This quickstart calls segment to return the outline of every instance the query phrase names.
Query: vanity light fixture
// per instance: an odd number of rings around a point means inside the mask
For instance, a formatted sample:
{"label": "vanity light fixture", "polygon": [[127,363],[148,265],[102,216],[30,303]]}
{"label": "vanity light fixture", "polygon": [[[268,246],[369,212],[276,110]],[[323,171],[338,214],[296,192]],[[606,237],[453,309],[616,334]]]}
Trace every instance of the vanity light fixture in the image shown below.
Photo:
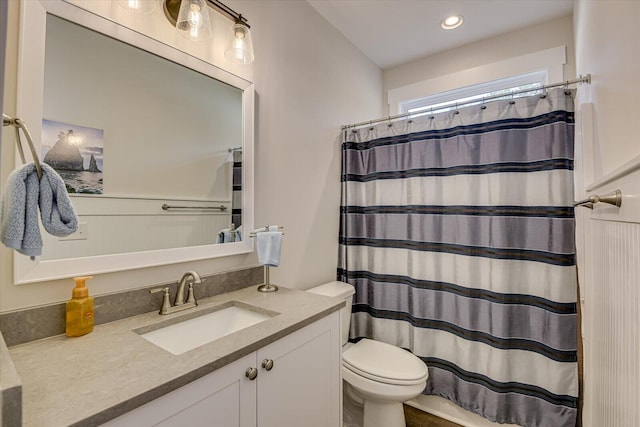
{"label": "vanity light fixture", "polygon": [[225,57],[231,61],[243,64],[248,64],[254,62],[254,56],[250,28],[247,19],[218,0],[162,0],[165,16],[176,28],[180,34],[189,39],[197,41],[208,39],[211,35],[211,25],[207,6],[213,8],[234,21],[232,31],[228,37],[225,49]]}
{"label": "vanity light fixture", "polygon": [[441,27],[446,30],[449,30],[457,28],[462,25],[463,21],[463,17],[460,15],[452,15],[445,18],[441,21]]}
{"label": "vanity light fixture", "polygon": [[232,32],[228,34],[227,42],[224,55],[228,59],[234,62],[245,64],[253,63],[254,59],[253,49],[251,35],[248,25],[246,25],[241,21],[236,21],[233,27]]}
{"label": "vanity light fixture", "polygon": [[150,13],[155,10],[156,2],[155,0],[118,0],[117,4],[126,9],[133,11],[133,12],[145,14]]}
{"label": "vanity light fixture", "polygon": [[[185,0],[180,3],[179,13],[174,24],[179,34],[187,39],[194,41],[203,41],[209,39],[212,33],[211,23],[206,2],[206,0]],[[168,13],[165,7],[165,15]]]}

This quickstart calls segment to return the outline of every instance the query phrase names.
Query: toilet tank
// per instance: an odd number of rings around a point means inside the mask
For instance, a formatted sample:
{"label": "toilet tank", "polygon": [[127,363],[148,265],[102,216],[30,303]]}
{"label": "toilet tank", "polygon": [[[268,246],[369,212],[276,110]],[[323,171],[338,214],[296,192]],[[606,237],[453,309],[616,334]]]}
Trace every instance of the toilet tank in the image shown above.
{"label": "toilet tank", "polygon": [[355,288],[351,285],[347,283],[339,281],[334,281],[311,288],[307,292],[330,297],[345,299],[346,306],[340,310],[342,333],[342,344],[344,345],[348,340],[353,296],[355,292]]}

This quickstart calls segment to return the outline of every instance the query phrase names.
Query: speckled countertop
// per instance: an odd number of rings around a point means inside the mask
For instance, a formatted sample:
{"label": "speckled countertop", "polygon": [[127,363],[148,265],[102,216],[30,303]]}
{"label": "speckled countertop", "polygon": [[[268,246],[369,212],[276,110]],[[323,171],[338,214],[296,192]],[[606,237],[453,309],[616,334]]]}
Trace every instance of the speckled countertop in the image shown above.
{"label": "speckled countertop", "polygon": [[[22,383],[24,426],[94,426],[114,418],[230,363],[341,308],[345,303],[341,300],[284,288],[275,293],[259,293],[254,286],[202,300],[197,308],[169,315],[161,316],[154,312],[97,326],[92,333],[78,338],[58,336],[9,348],[9,352]],[[193,317],[195,313],[229,302],[236,301],[279,313],[277,316],[182,354],[174,355],[145,340],[132,330],[184,316]]]}
{"label": "speckled countertop", "polygon": [[2,335],[0,334],[0,401],[2,405],[2,416],[0,419],[0,426],[18,426],[22,425],[20,409],[21,397],[21,384],[19,376],[12,361]]}

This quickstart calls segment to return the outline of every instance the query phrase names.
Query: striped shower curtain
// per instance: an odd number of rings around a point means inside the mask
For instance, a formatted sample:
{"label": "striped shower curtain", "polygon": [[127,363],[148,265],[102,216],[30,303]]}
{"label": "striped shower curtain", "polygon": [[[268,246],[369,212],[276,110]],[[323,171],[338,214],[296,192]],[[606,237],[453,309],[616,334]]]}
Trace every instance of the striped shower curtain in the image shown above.
{"label": "striped shower curtain", "polygon": [[242,150],[233,150],[232,183],[232,216],[231,221],[237,229],[242,225],[242,162],[243,154]]}
{"label": "striped shower curtain", "polygon": [[578,390],[576,288],[573,199],[573,156],[574,122],[572,92],[560,88],[544,95],[490,103],[445,113],[344,132],[340,240],[338,279],[355,285],[356,291],[353,306],[351,341],[366,337],[404,347],[420,357],[429,366],[429,378],[424,394],[443,396],[464,408],[496,422],[541,427],[576,426]]}

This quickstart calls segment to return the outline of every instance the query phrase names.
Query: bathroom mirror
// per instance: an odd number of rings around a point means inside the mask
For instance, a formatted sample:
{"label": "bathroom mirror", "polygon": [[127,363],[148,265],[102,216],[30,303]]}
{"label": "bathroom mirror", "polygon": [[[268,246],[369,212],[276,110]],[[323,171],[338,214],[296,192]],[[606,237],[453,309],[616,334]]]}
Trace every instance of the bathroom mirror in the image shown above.
{"label": "bathroom mirror", "polygon": [[[253,229],[253,84],[197,58],[81,8],[60,0],[22,1],[22,15],[18,93],[18,113],[28,124],[43,161],[55,167],[63,178],[80,218],[80,228],[77,234],[63,238],[43,234],[43,255],[34,261],[17,253],[14,257],[15,284],[138,268],[252,252],[252,239],[243,238],[242,229]],[[61,160],[73,153],[75,164]]]}

